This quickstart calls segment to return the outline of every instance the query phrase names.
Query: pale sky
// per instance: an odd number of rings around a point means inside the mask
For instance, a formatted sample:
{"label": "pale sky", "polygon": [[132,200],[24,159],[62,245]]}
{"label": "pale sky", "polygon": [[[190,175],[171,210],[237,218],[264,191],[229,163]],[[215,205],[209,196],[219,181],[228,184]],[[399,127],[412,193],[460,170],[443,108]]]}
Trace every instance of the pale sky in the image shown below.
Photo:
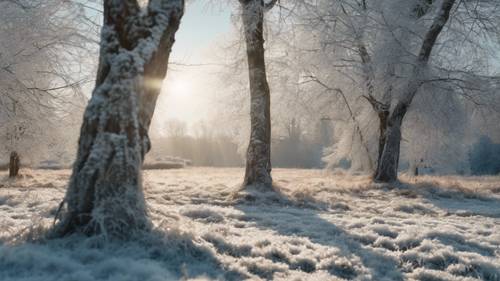
{"label": "pale sky", "polygon": [[172,56],[173,61],[181,61],[186,63],[198,58],[200,50],[208,46],[220,37],[231,30],[231,23],[230,21],[232,9],[229,5],[213,4],[222,0],[195,0],[189,2],[186,6],[185,14],[182,19],[180,27],[176,35],[176,41],[173,49]]}
{"label": "pale sky", "polygon": [[[215,46],[223,44],[231,35],[233,28],[231,21],[231,14],[235,6],[223,5],[221,0],[198,0],[188,3],[178,31],[176,35],[176,40],[170,58],[170,63],[197,64],[216,63],[210,56],[212,51],[216,51]],[[169,67],[167,78],[164,84],[162,93],[159,98],[153,122],[160,125],[169,119],[174,118],[188,123],[189,125],[207,119],[210,113],[210,103],[213,99],[216,80],[213,67],[203,66],[181,66],[173,64]]]}

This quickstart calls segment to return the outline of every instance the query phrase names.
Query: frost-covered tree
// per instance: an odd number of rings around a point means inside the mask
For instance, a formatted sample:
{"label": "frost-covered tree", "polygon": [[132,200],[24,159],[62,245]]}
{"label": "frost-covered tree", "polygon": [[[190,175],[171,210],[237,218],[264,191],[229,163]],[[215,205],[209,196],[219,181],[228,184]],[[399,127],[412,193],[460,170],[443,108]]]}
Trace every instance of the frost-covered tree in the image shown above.
{"label": "frost-covered tree", "polygon": [[414,98],[422,84],[426,79],[425,72],[428,71],[427,67],[432,51],[441,32],[448,21],[451,10],[455,4],[455,0],[444,0],[438,8],[435,18],[431,25],[425,34],[419,51],[414,63],[411,75],[403,88],[398,101],[391,109],[387,117],[387,128],[385,134],[385,143],[380,157],[375,176],[375,181],[388,182],[393,181],[397,179],[398,168],[400,156],[400,149],[402,132],[401,131],[403,120]]}
{"label": "frost-covered tree", "polygon": [[[0,1],[0,63],[0,150],[2,159],[13,159],[18,162],[15,166],[12,160],[10,166],[19,168],[19,160],[26,164],[38,161],[47,156],[48,144],[62,139],[61,135],[64,130],[62,124],[67,125],[65,113],[78,111],[84,100],[81,94],[81,88],[85,83],[91,70],[80,65],[92,51],[93,27],[88,29],[90,19],[83,16],[85,12],[77,3],[60,0],[18,0],[16,1]],[[9,155],[17,155],[17,157],[9,157]],[[13,177],[18,173],[10,173]]]}
{"label": "frost-covered tree", "polygon": [[241,5],[243,25],[247,50],[248,67],[250,87],[250,113],[251,125],[250,138],[246,156],[246,167],[243,186],[256,186],[271,187],[272,183],[271,172],[271,104],[270,91],[267,79],[266,72],[264,41],[264,15],[268,11],[276,4],[277,0],[266,1],[262,0],[239,0]]}
{"label": "frost-covered tree", "polygon": [[135,0],[105,0],[103,12],[104,20],[101,33],[100,56],[96,84],[83,118],[77,155],[66,196],[61,206],[60,219],[54,230],[54,236],[62,236],[75,232],[123,237],[140,229],[146,229],[150,226],[146,211],[141,182],[141,170],[144,157],[150,148],[148,131],[162,83],[166,75],[169,57],[184,9],[184,0],[150,0],[143,7]]}
{"label": "frost-covered tree", "polygon": [[[300,52],[303,59],[303,75],[308,85],[307,92],[315,97],[314,101],[332,106],[330,116],[336,122],[336,143],[326,160],[332,164],[346,158],[351,160],[354,168],[365,170],[377,169],[385,147],[390,115],[405,96],[411,81],[415,79],[419,80],[417,94],[408,109],[411,114],[402,124],[401,130],[405,145],[404,161],[414,162],[406,156],[420,160],[424,155],[432,155],[434,159],[425,159],[437,164],[447,151],[460,148],[444,149],[442,143],[463,134],[468,122],[463,122],[456,128],[457,120],[463,120],[467,113],[463,109],[467,103],[476,106],[485,104],[493,105],[489,92],[494,89],[494,73],[485,70],[490,69],[487,62],[492,57],[489,48],[495,44],[491,38],[497,34],[495,26],[499,18],[494,15],[498,8],[492,1],[466,1],[453,6],[452,17],[431,48],[423,46],[423,39],[429,39],[433,29],[432,22],[440,21],[445,1],[425,1],[421,0],[403,1],[358,1],[344,0],[340,1],[294,1],[300,4],[288,8],[295,13],[297,20],[294,32],[302,37],[301,43],[288,49],[288,57],[293,52]],[[418,59],[425,48],[432,51],[427,63],[422,64]],[[423,131],[441,138],[417,140]],[[420,68],[425,69],[423,75],[417,78],[415,71]],[[321,107],[314,105],[317,112]]]}
{"label": "frost-covered tree", "polygon": [[[276,9],[266,15],[266,66],[268,80],[272,93],[271,100],[273,115],[272,122],[274,142],[285,132],[279,126],[297,117],[304,131],[311,132],[312,126],[325,117],[335,126],[334,142],[324,158],[331,168],[339,167],[339,162],[350,162],[351,170],[374,173],[384,148],[389,115],[404,94],[413,72],[422,42],[444,1],[398,0],[357,1],[353,0],[330,1],[326,0],[310,1],[281,1],[280,10]],[[420,86],[402,123],[401,169],[422,164],[440,172],[463,171],[467,146],[453,140],[459,138],[471,144],[469,111],[463,108],[477,108],[496,104],[489,96],[499,88],[495,84],[495,72],[487,61],[496,62],[488,49],[496,43],[484,33],[495,34],[495,3],[490,1],[467,1],[455,5],[447,23],[436,42]],[[225,114],[230,115],[225,122],[238,123],[239,128],[249,125],[240,119],[248,112],[239,105],[247,103],[238,93],[245,92],[244,78],[240,76],[242,63],[235,60],[236,67],[227,68],[224,83]],[[248,139],[239,129],[238,140],[243,147]],[[232,44],[235,50],[239,44]],[[484,130],[492,131],[490,126]]]}

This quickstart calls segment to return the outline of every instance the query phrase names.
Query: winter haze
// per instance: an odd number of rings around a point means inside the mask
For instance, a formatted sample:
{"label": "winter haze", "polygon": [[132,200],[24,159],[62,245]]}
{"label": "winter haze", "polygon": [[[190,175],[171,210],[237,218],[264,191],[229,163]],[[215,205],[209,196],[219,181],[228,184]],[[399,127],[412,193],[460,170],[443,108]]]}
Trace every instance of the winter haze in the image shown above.
{"label": "winter haze", "polygon": [[114,281],[205,280],[343,280],[500,281],[500,2],[493,0],[0,0],[0,281],[93,280]]}

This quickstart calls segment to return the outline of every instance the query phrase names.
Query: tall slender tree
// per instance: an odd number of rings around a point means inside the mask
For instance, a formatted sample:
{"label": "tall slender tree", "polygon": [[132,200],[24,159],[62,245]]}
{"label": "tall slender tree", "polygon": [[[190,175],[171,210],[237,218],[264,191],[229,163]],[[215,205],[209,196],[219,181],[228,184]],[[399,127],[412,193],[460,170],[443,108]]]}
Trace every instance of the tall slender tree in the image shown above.
{"label": "tall slender tree", "polygon": [[166,76],[169,56],[184,9],[184,0],[150,0],[144,7],[140,6],[137,0],[104,0],[104,20],[101,35],[99,64],[95,88],[84,115],[80,135],[78,151],[68,189],[59,213],[60,221],[55,225],[54,236],[61,236],[76,232],[82,232],[90,235],[99,234],[122,237],[138,229],[147,229],[150,225],[147,217],[141,182],[141,170],[144,157],[151,147],[147,132],[163,80]]}
{"label": "tall slender tree", "polygon": [[272,187],[271,166],[271,124],[270,101],[270,91],[266,74],[264,39],[264,15],[268,11],[276,4],[277,0],[272,0],[268,2],[261,0],[239,0],[242,8],[242,15],[247,53],[251,100],[250,109],[251,127],[250,138],[246,156],[246,168],[244,180],[244,186],[257,186]]}

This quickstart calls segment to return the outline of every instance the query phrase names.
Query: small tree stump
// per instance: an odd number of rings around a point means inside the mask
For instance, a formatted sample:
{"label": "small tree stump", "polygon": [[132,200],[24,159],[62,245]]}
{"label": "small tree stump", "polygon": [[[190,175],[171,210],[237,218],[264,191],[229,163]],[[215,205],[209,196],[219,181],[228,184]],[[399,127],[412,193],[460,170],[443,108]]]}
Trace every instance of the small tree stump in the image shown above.
{"label": "small tree stump", "polygon": [[10,153],[9,172],[9,177],[12,178],[17,177],[20,167],[20,159],[18,154],[16,154],[18,153],[14,151]]}

